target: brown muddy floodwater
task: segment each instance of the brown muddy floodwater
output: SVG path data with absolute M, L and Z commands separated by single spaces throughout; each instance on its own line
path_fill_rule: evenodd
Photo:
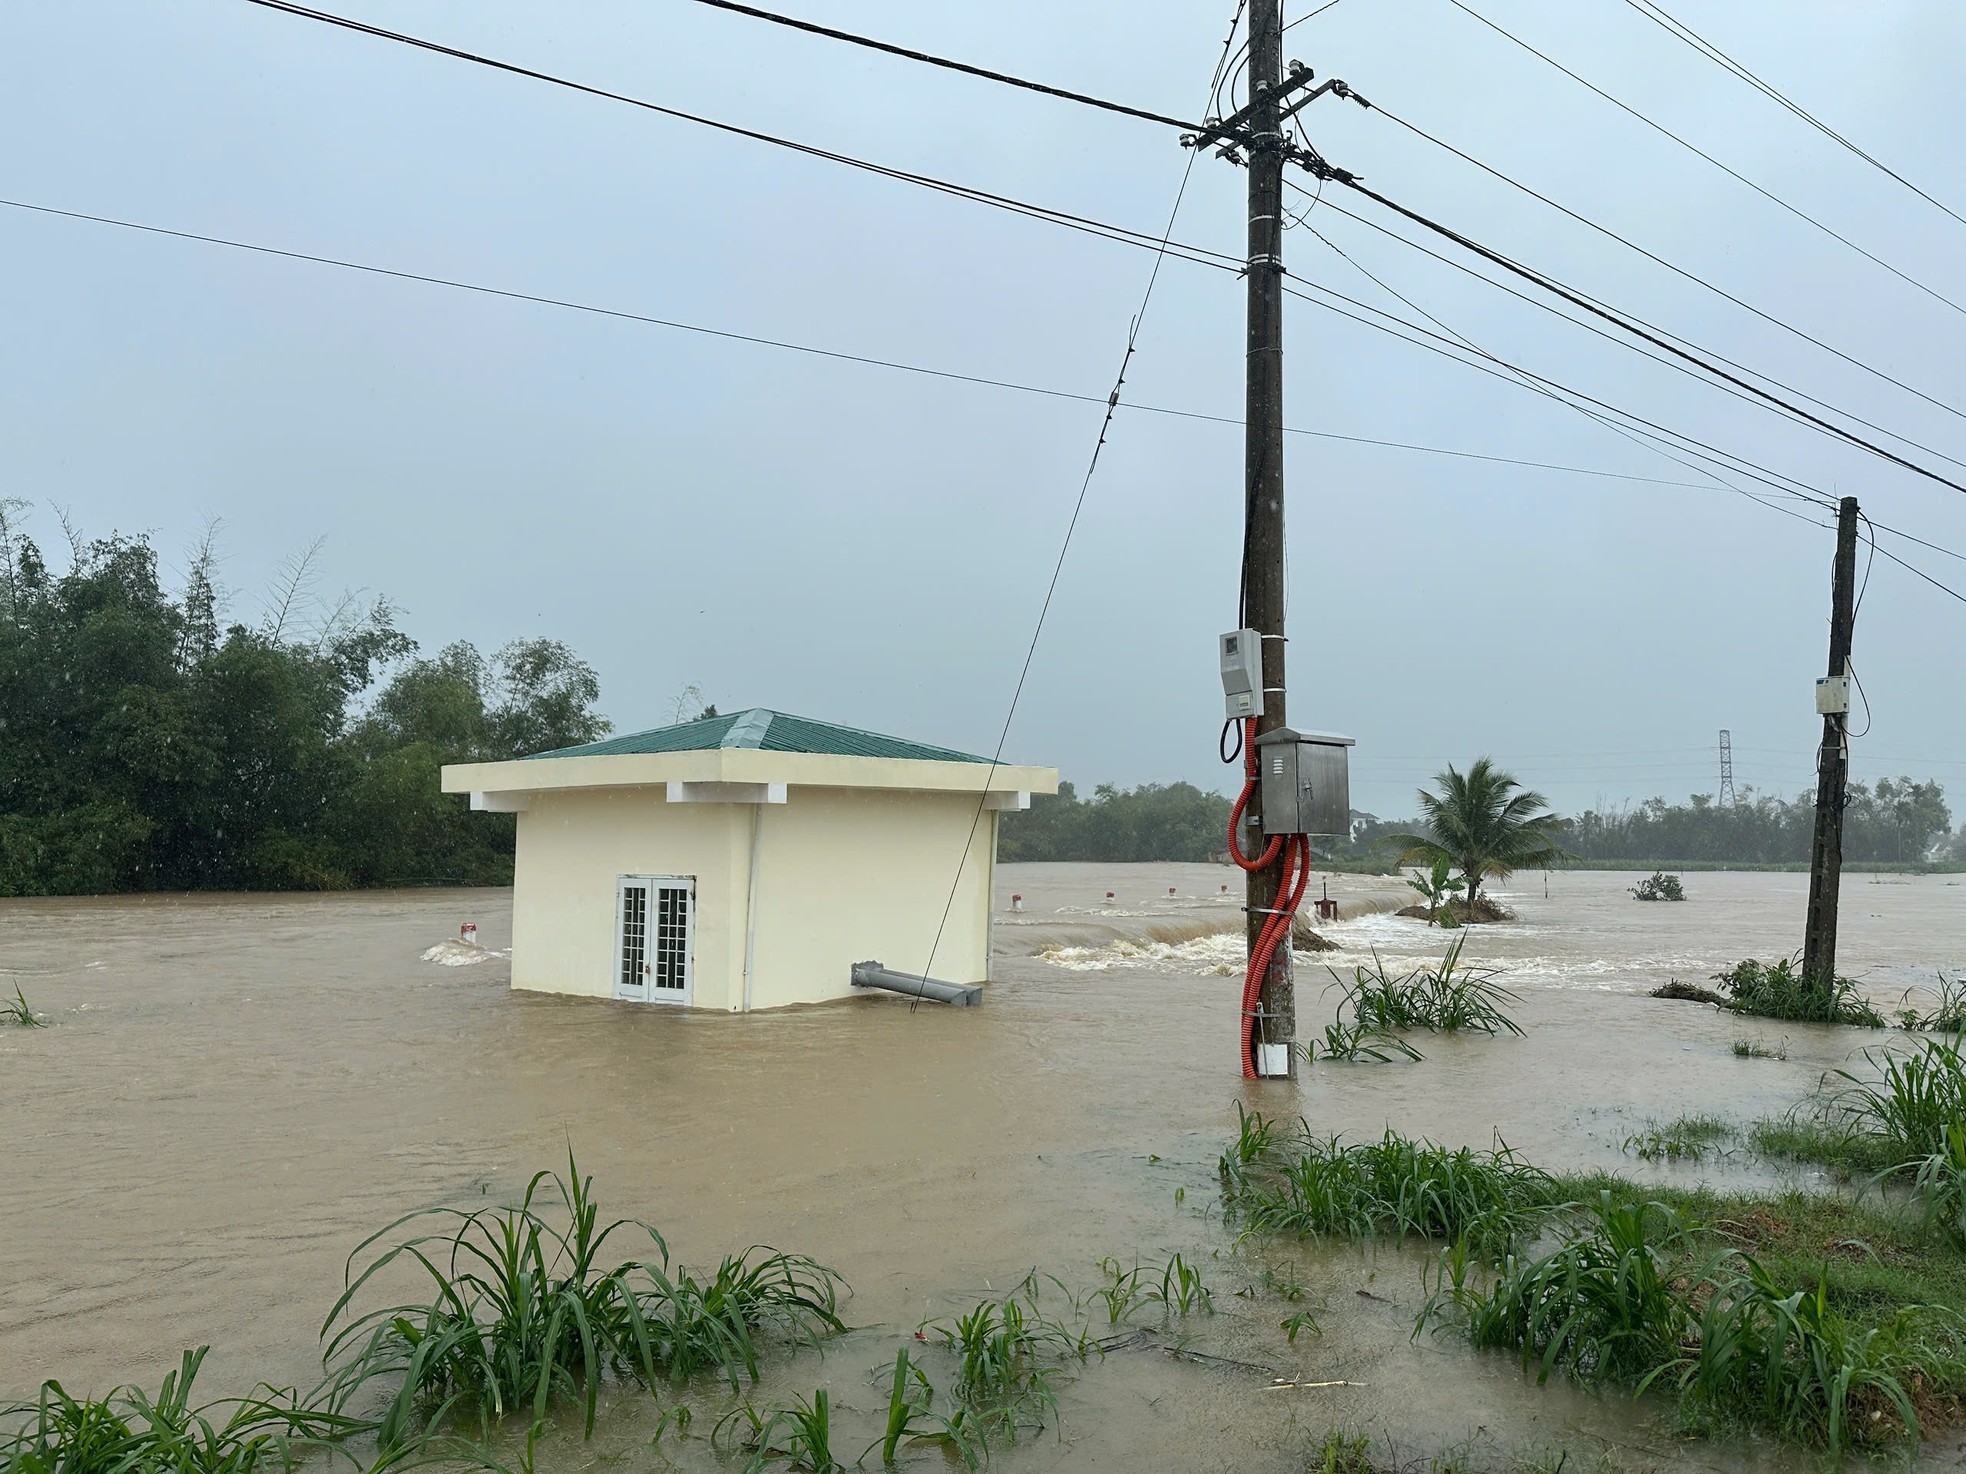
M 1703 1109 L 1744 1120 L 1786 1108 L 1873 1036 L 1804 1027 L 1750 1028 L 1701 1007 L 1643 997 L 1668 976 L 1698 979 L 1746 955 L 1779 956 L 1801 936 L 1802 875 L 1693 874 L 1686 905 L 1638 905 L 1615 874 L 1520 876 L 1503 895 L 1522 920 L 1469 933 L 1468 955 L 1507 969 L 1526 1039 L 1426 1040 L 1422 1065 L 1311 1066 L 1298 1086 L 1246 1086 L 1236 1075 L 1236 875 L 1213 866 L 1004 866 L 996 980 L 982 1009 L 917 1008 L 887 995 L 754 1017 L 696 1016 L 638 1005 L 511 993 L 503 961 L 442 968 L 419 955 L 473 920 L 486 947 L 509 944 L 509 894 L 492 892 L 0 902 L 0 986 L 20 985 L 51 1028 L 0 1032 L 0 1403 L 57 1376 L 73 1389 L 158 1379 L 185 1347 L 210 1343 L 207 1394 L 317 1378 L 319 1327 L 357 1242 L 409 1208 L 512 1200 L 530 1173 L 576 1153 L 608 1212 L 654 1221 L 687 1263 L 762 1242 L 815 1256 L 851 1281 L 850 1334 L 825 1351 L 774 1361 L 762 1397 L 829 1387 L 852 1454 L 875 1435 L 886 1394 L 871 1378 L 922 1320 L 1011 1287 L 1032 1268 L 1090 1287 L 1101 1257 L 1200 1260 L 1218 1310 L 1184 1328 L 1196 1348 L 1345 1387 L 1271 1392 L 1262 1376 L 1133 1352 L 1093 1361 L 1064 1389 L 1062 1426 L 1000 1455 L 1001 1469 L 1291 1469 L 1332 1422 L 1359 1425 L 1420 1456 L 1475 1437 L 1496 1451 L 1614 1451 L 1622 1467 L 1806 1468 L 1806 1457 L 1758 1447 L 1674 1443 L 1654 1408 L 1525 1379 L 1512 1360 L 1411 1333 L 1424 1257 L 1408 1251 L 1235 1244 L 1221 1226 L 1213 1169 L 1241 1102 L 1354 1136 L 1394 1126 L 1455 1144 L 1504 1139 L 1544 1166 L 1643 1169 L 1618 1148 L 1647 1118 Z M 1966 892 L 1955 877 L 1845 877 L 1842 961 L 1885 1003 L 1966 959 Z M 1390 966 L 1437 958 L 1445 940 L 1417 923 L 1359 909 L 1396 900 L 1396 882 L 1338 877 L 1330 885 L 1349 918 L 1323 928 L 1345 951 L 1299 962 L 1303 1034 L 1326 1021 L 1324 961 L 1343 967 L 1377 949 Z M 591 1445 L 564 1429 L 542 1448 L 542 1467 L 724 1468 L 700 1439 L 650 1452 L 650 1404 L 624 1396 L 607 1407 Z M 1265 1266 L 1295 1269 L 1324 1328 L 1289 1345 L 1277 1325 L 1290 1308 L 1256 1283 Z M 1787 1040 L 1787 1060 L 1736 1060 L 1730 1042 L 1754 1034 Z M 1763 1169 L 1725 1159 L 1684 1173 L 1733 1180 Z M 702 1432 L 724 1402 L 707 1388 L 692 1392 Z

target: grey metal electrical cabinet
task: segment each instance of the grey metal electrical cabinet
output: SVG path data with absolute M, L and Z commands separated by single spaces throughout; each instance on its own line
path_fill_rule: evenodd
M 1348 750 L 1356 740 L 1334 734 L 1301 732 L 1288 728 L 1279 728 L 1257 738 L 1262 830 L 1267 834 L 1350 835 Z

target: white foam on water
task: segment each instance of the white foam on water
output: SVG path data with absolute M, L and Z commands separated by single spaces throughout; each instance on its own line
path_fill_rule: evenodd
M 509 956 L 509 949 L 488 949 L 473 942 L 451 939 L 434 945 L 420 954 L 420 960 L 448 967 L 469 966 Z

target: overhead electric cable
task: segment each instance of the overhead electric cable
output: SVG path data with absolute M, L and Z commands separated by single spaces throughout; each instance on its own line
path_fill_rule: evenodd
M 1622 317 L 1716 361 L 1756 377 L 1806 401 L 1965 470 L 1966 462 L 1807 393 L 1763 372 L 1718 353 L 1622 309 L 1616 309 L 1534 268 L 1521 267 L 1521 272 L 1533 272 L 1534 276 L 1601 309 L 1597 315 Z M 1671 362 L 1589 323 L 1578 320 L 1549 303 L 1515 289 L 1364 216 L 1331 201 L 1328 209 L 1528 304 L 1682 374 L 1745 400 L 1749 395 L 1705 377 L 1682 364 Z M 1311 193 L 1288 179 L 1285 185 L 1302 196 Z M 1784 408 L 1785 418 L 1798 419 L 1796 414 Z M 1319 191 L 1323 191 L 1325 180 L 1319 179 Z M 1769 406 L 1753 400 L 1760 409 Z
M 1282 27 L 1282 33 L 1287 33 L 1292 29 L 1309 21 L 1329 10 L 1338 4 L 1341 0 L 1327 0 L 1296 20 L 1290 22 Z
M 960 372 L 718 328 L 584 302 L 377 265 L 2 198 L 0 205 L 33 213 L 275 257 L 662 328 L 749 345 L 961 383 L 1074 402 L 1097 404 L 1107 402 L 1100 396 Z M 1391 449 L 1653 485 L 1708 489 L 1704 483 L 1680 482 L 1625 473 L 1300 427 L 1286 427 L 1286 433 Z M 1143 403 L 1121 403 L 1121 409 L 1241 428 L 1243 418 Z
M 1695 50 L 1756 90 L 1858 158 L 1902 185 L 1962 225 L 1966 225 L 1966 218 L 1837 131 L 1680 21 L 1651 0 L 1627 0 L 1628 4 Z
M 1953 416 L 1966 420 L 1966 412 L 1933 396 L 1845 352 L 1640 245 L 1625 236 L 1573 210 L 1389 110 L 1375 100 L 1372 111 L 1421 138 L 1560 213 L 1777 328 L 1808 343 L 1859 370 L 1892 385 Z
M 1002 209 L 1148 250 L 1163 251 L 1162 243 L 1151 233 L 1120 227 L 931 176 L 905 170 L 697 114 L 440 43 L 283 0 L 245 0 L 248 4 L 404 45 L 623 104 L 675 119 Z M 1244 263 L 1240 256 L 1169 240 L 1164 252 L 1217 269 L 1240 272 Z
M 1490 362 L 1478 362 L 1459 356 L 1449 338 L 1323 286 L 1307 283 L 1317 290 L 1422 335 L 1417 339 L 1286 285 L 1285 292 L 1334 313 L 1497 378 L 1516 387 L 1542 392 L 1538 385 L 1585 402 L 1622 419 L 1682 443 L 1695 458 L 1715 460 L 1733 474 L 1744 475 L 1786 495 L 1818 505 L 1823 493 L 1791 478 L 1634 413 L 1618 407 L 1484 351 L 1467 349 Z M 1524 384 L 1518 376 L 1535 380 L 1536 384 Z
M 1127 373 L 1136 352 L 1140 331 L 1166 259 L 1165 248 L 1155 259 L 1138 310 L 1130 321 L 1125 346 L 1094 445 L 1059 550 L 985 778 L 982 783 L 966 841 L 921 975 L 926 982 L 950 915 L 989 795 L 989 784 L 999 766 L 1067 556 L 1116 413 Z M 1171 239 L 1199 152 L 1190 150 L 1168 218 L 1162 241 Z M 1234 37 L 1233 21 L 1224 53 Z M 1238 0 L 1237 16 L 1241 14 L 1243 0 Z
M 1636 109 L 1622 101 L 1476 11 L 1463 0 L 1447 0 L 1451 4 L 1642 123 L 1686 149 L 1796 217 L 1866 258 L 1906 283 L 1965 316 L 1966 308 L 1851 240 L 1817 218 L 1808 214 Z
M 1456 231 L 1395 202 L 1352 177 L 1341 177 L 1340 183 L 1410 220 L 1482 257 L 1683 360 L 1696 365 L 1709 374 L 1734 385 L 1826 433 L 1922 477 L 1966 495 L 1966 483 L 1957 482 L 1785 400 L 1646 329 Z
M 729 0 L 694 0 L 700 4 L 891 55 L 1110 112 L 1189 131 L 1197 131 L 1201 125 L 950 59 Z
M 1875 549 L 1879 555 L 1898 565 L 1930 585 L 1962 603 L 1966 603 L 1966 594 L 1949 586 L 1886 549 L 1880 547 Z
M 1765 505 L 1771 505 L 1759 497 L 1684 459 L 1681 454 L 1655 443 L 1649 445 L 1635 432 L 1597 411 L 1558 395 L 1536 383 L 1516 369 L 1518 381 L 1583 415 L 1595 423 L 1700 475 L 1706 476 L 1711 484 Z M 1434 314 L 1391 286 L 1354 259 L 1323 234 L 1311 227 L 1311 233 L 1337 255 L 1375 285 L 1411 310 L 1419 313 L 1472 351 L 1498 364 L 1502 361 Z M 1656 442 L 1658 437 L 1645 437 Z

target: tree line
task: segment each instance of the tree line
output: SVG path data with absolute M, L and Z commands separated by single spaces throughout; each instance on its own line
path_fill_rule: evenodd
M 1057 796 L 1034 796 L 1029 811 L 1003 815 L 999 857 L 1006 861 L 1206 861 L 1224 850 L 1231 798 L 1184 784 L 1148 784 L 1129 790 L 1102 783 L 1083 799 L 1070 782 L 1062 782 Z M 1628 809 L 1559 817 L 1550 836 L 1565 854 L 1585 863 L 1655 863 L 1780 864 L 1808 862 L 1815 815 L 1813 792 L 1788 800 L 1747 790 L 1738 804 L 1719 805 L 1708 795 L 1694 795 L 1681 804 L 1655 797 Z M 1966 827 L 1950 835 L 1951 815 L 1940 783 L 1886 778 L 1873 784 L 1851 783 L 1845 818 L 1845 860 L 1851 864 L 1966 862 Z M 1354 810 L 1351 835 L 1317 841 L 1315 852 L 1321 861 L 1388 868 L 1400 847 L 1394 837 L 1424 827 L 1408 819 L 1386 819 Z
M 229 622 L 208 536 L 175 592 L 162 584 L 157 551 L 147 536 L 70 537 L 68 568 L 57 574 L 18 525 L 19 503 L 0 504 L 0 896 L 163 890 L 336 888 L 445 882 L 506 883 L 511 879 L 514 817 L 469 812 L 466 799 L 438 791 L 443 763 L 507 758 L 604 736 L 596 674 L 560 642 L 518 640 L 487 656 L 463 641 L 424 657 L 385 599 L 322 608 L 309 597 L 311 556 L 291 564 L 256 623 Z

